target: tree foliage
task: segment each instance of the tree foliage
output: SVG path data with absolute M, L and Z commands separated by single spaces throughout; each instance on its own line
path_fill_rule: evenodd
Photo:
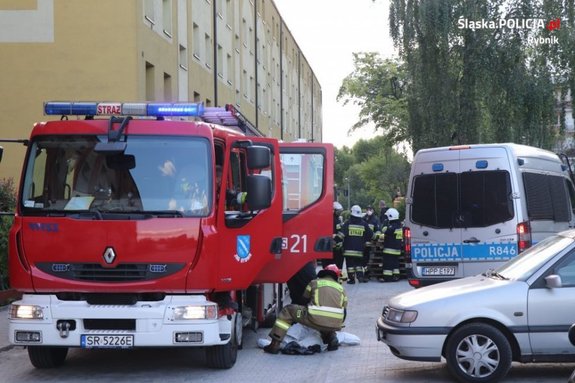
M 384 199 L 389 207 L 398 190 L 404 195 L 407 185 L 410 168 L 407 158 L 395 150 L 386 142 L 386 138 L 381 135 L 369 140 L 359 140 L 351 149 L 345 146 L 341 149 L 336 149 L 335 178 L 339 194 L 338 198 L 344 207 L 348 209 L 346 192 L 348 181 L 350 193 L 349 200 L 351 205 L 358 204 L 364 208 L 370 204 L 376 206 L 379 200 Z
M 359 120 L 351 129 L 373 122 L 383 133 L 387 143 L 409 142 L 415 151 L 421 148 L 461 143 L 502 142 L 510 141 L 549 148 L 555 142 L 558 133 L 556 105 L 556 91 L 564 95 L 575 88 L 575 45 L 574 0 L 512 0 L 504 2 L 492 0 L 390 0 L 390 33 L 398 53 L 398 58 L 384 60 L 374 53 L 354 53 L 355 70 L 342 83 L 337 100 L 358 104 L 361 109 Z M 539 26 L 535 28 L 470 28 L 469 23 L 484 20 L 498 23 L 502 20 L 524 21 L 529 19 L 546 21 L 560 20 L 560 28 L 554 30 Z
M 12 216 L 1 216 L 0 219 L 0 291 L 9 287 L 8 274 L 8 267 L 7 263 L 8 255 L 8 234 L 12 224 L 13 218 Z M 13 212 L 16 205 L 16 192 L 13 179 L 9 178 L 10 179 L 0 179 L 0 211 L 5 212 Z
M 350 102 L 360 107 L 359 120 L 349 129 L 352 131 L 362 127 L 371 122 L 375 123 L 375 128 L 383 133 L 387 143 L 401 142 L 407 139 L 407 122 L 408 118 L 406 106 L 405 90 L 406 84 L 406 74 L 403 66 L 397 59 L 381 59 L 377 53 L 353 53 L 355 70 L 344 79 L 336 99 L 345 105 Z

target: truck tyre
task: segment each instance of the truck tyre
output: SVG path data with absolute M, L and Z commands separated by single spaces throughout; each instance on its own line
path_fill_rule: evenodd
M 232 331 L 229 342 L 225 345 L 211 346 L 206 349 L 206 362 L 209 367 L 219 369 L 230 369 L 236 362 L 239 345 L 238 344 L 238 338 L 236 335 L 236 324 L 239 319 L 234 319 L 234 323 L 232 326 Z M 234 318 L 238 318 L 238 314 L 234 314 Z
M 28 352 L 29 358 L 33 366 L 40 369 L 54 368 L 63 365 L 67 355 L 68 351 L 67 347 L 34 346 L 33 346 L 28 346 Z
M 446 358 L 448 371 L 461 382 L 470 383 L 480 383 L 495 382 L 503 378 L 510 369 L 512 360 L 512 352 L 509 342 L 499 329 L 484 323 L 471 323 L 456 330 L 449 338 L 446 347 Z

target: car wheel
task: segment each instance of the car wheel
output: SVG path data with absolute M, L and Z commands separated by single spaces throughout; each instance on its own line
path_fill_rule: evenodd
M 30 361 L 34 367 L 41 369 L 53 368 L 58 367 L 64 364 L 68 351 L 67 347 L 34 346 L 33 346 L 27 346 Z
M 495 382 L 504 377 L 511 367 L 512 357 L 511 347 L 506 337 L 497 328 L 483 323 L 467 324 L 455 331 L 450 337 L 446 346 L 446 357 L 448 369 L 452 375 L 462 382 L 471 382 L 478 383 Z

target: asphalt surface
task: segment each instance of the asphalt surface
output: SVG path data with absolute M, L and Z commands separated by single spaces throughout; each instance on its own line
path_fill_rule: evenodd
M 244 328 L 244 345 L 233 368 L 226 370 L 212 370 L 204 365 L 204 355 L 201 349 L 183 349 L 165 348 L 122 350 L 70 350 L 65 366 L 57 369 L 39 370 L 31 366 L 26 350 L 22 347 L 13 347 L 8 342 L 8 307 L 0 307 L 0 382 L 129 382 L 341 382 L 351 383 L 400 382 L 452 382 L 445 363 L 432 363 L 405 361 L 393 356 L 386 345 L 376 340 L 375 323 L 382 310 L 384 303 L 392 296 L 410 289 L 406 281 L 391 283 L 380 283 L 372 281 L 365 284 L 345 285 L 350 300 L 345 330 L 359 337 L 362 344 L 354 346 L 341 346 L 338 351 L 302 356 L 265 354 L 257 345 L 258 338 L 267 338 L 268 329 L 260 329 L 256 332 Z M 565 383 L 574 368 L 575 364 L 532 364 L 524 365 L 515 362 L 510 372 L 503 382 L 560 382 Z

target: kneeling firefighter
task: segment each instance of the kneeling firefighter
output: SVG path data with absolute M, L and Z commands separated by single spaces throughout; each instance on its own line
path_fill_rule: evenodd
M 277 354 L 280 350 L 281 343 L 292 324 L 298 323 L 320 331 L 324 344 L 328 345 L 328 351 L 337 350 L 339 346 L 336 331 L 341 330 L 345 319 L 347 303 L 347 296 L 343 287 L 338 281 L 341 275 L 340 269 L 335 264 L 330 264 L 318 273 L 318 279 L 312 280 L 306 288 L 303 296 L 309 300 L 306 306 L 293 304 L 285 306 L 280 312 L 269 335 L 273 341 L 263 349 L 266 353 Z

